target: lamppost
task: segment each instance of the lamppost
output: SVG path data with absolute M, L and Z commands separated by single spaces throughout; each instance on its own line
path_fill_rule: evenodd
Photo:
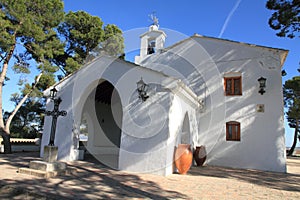
M 48 116 L 52 115 L 52 122 L 50 135 L 49 146 L 54 146 L 54 142 L 56 129 L 57 119 L 60 116 L 66 116 L 67 114 L 67 112 L 65 110 L 59 111 L 59 106 L 62 101 L 60 97 L 59 98 L 55 98 L 57 93 L 57 91 L 55 87 L 50 90 L 50 97 L 51 99 L 54 103 L 54 107 L 52 111 L 47 111 L 44 113 Z

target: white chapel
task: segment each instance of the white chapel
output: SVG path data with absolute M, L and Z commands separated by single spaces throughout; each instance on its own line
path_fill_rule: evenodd
M 60 109 L 67 111 L 67 116 L 59 117 L 56 129 L 55 144 L 58 148 L 58 159 L 69 161 L 79 159 L 81 152 L 79 143 L 83 125 L 87 133 L 86 151 L 108 166 L 120 170 L 167 175 L 174 173 L 174 152 L 178 144 L 190 144 L 193 150 L 198 146 L 205 146 L 207 154 L 205 165 L 252 169 L 281 172 L 286 172 L 286 164 L 282 83 L 281 71 L 288 51 L 283 49 L 273 48 L 204 36 L 196 34 L 168 47 L 164 46 L 167 36 L 164 31 L 159 29 L 158 23 L 153 23 L 148 30 L 140 36 L 140 52 L 133 63 L 117 58 L 106 56 L 100 56 L 88 63 L 75 73 L 65 78 L 55 85 L 61 100 Z M 49 141 L 51 126 L 51 117 L 46 115 L 41 150 L 41 156 L 43 156 L 43 148 Z M 49 99 L 46 106 L 49 111 L 53 106 L 53 102 Z M 46 96 L 49 92 L 50 88 L 44 92 Z

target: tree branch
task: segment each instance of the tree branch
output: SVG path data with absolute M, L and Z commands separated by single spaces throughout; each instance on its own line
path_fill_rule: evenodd
M 3 62 L 1 61 L 5 60 L 6 56 L 7 56 L 7 52 L 6 51 L 4 56 L 0 54 L 0 58 L 1 58 L 0 62 Z
M 23 104 L 28 98 L 33 91 L 36 87 L 43 73 L 42 71 L 37 77 L 34 84 L 31 89 L 30 92 L 25 95 L 17 105 L 13 111 L 8 118 L 5 125 L 5 129 L 8 133 L 9 132 L 9 128 L 12 120 L 15 115 L 20 108 Z
M 4 128 L 3 111 L 2 96 L 3 86 L 7 72 L 8 68 L 8 63 L 12 56 L 15 49 L 15 43 L 11 48 L 4 61 L 2 69 L 0 76 L 0 128 L 4 129 L 5 127 Z

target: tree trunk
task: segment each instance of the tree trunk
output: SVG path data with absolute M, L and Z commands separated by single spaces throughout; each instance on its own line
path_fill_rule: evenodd
M 10 134 L 5 132 L 4 130 L 1 130 L 1 135 L 3 139 L 4 149 L 4 153 L 6 154 L 10 154 L 12 153 L 10 139 Z
M 298 129 L 299 123 L 297 118 L 296 121 L 296 125 L 294 135 L 294 140 L 292 146 L 289 151 L 287 156 L 292 156 L 297 143 L 298 135 Z
M 4 149 L 4 153 L 10 154 L 11 152 L 12 154 L 11 147 L 10 138 L 10 134 L 9 129 L 6 129 L 4 124 L 3 113 L 3 98 L 2 100 L 3 92 L 3 87 L 6 75 L 8 68 L 8 64 L 10 60 L 13 55 L 13 51 L 14 53 L 16 43 L 12 45 L 8 54 L 5 59 L 3 64 L 2 69 L 0 76 L 0 135 L 1 135 L 3 139 Z M 15 31 L 14 38 L 16 42 L 16 33 Z
M 2 134 L 1 134 L 3 138 L 4 146 L 4 153 L 8 154 L 12 153 L 11 149 L 10 136 L 10 132 L 9 128 L 13 118 L 17 112 L 30 95 L 32 92 L 36 87 L 43 73 L 40 73 L 37 77 L 34 84 L 31 89 L 31 91 L 22 98 L 22 99 L 14 109 L 13 111 L 8 118 L 6 122 L 4 130 L 2 127 Z

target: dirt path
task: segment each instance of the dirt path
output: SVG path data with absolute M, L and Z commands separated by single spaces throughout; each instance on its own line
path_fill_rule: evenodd
M 245 170 L 224 168 L 207 166 L 205 167 L 192 167 L 187 175 L 183 175 L 173 174 L 166 177 L 147 174 L 128 173 L 114 170 L 107 168 L 96 162 L 78 161 L 67 164 L 77 169 L 76 175 L 67 175 L 49 179 L 45 179 L 17 173 L 18 167 L 28 167 L 29 160 L 38 160 L 38 154 L 34 153 L 16 153 L 11 155 L 6 155 L 0 154 L 0 199 L 244 199 L 300 199 L 300 158 L 289 158 L 287 168 L 289 173 L 274 173 L 251 170 Z

